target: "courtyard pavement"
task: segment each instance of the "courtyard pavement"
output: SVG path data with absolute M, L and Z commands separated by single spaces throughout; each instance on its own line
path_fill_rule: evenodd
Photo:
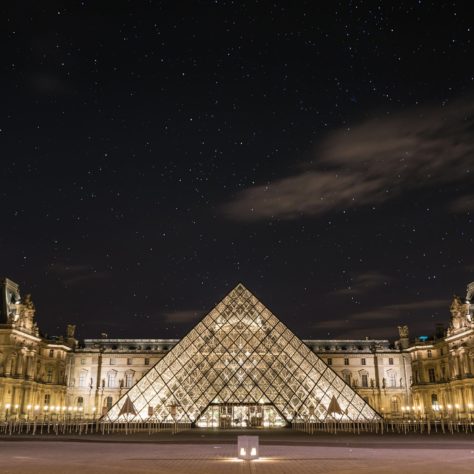
M 0 470 L 1 474 L 14 473 L 54 474 L 59 473 L 75 474 L 114 473 L 204 473 L 208 474 L 221 473 L 381 473 L 434 473 L 474 473 L 474 435 L 421 436 L 417 435 L 336 435 L 320 434 L 312 436 L 288 430 L 276 432 L 257 432 L 261 437 L 261 459 L 257 461 L 236 461 L 236 435 L 241 434 L 256 434 L 252 432 L 218 432 L 194 430 L 173 435 L 165 432 L 150 436 L 139 433 L 127 436 L 119 434 L 111 436 L 82 436 L 80 440 L 76 437 L 37 436 L 34 440 L 26 436 L 0 438 Z

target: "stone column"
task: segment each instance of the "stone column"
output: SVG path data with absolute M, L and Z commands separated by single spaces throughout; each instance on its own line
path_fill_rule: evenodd
M 17 357 L 15 374 L 14 375 L 18 377 L 18 376 L 22 376 L 23 368 L 23 354 L 19 353 Z
M 451 351 L 450 356 L 448 360 L 449 370 L 450 374 L 450 378 L 455 378 L 457 375 L 457 373 L 456 356 L 454 352 L 455 351 Z
M 456 357 L 456 362 L 457 360 L 459 378 L 463 378 L 464 374 L 464 370 L 462 362 L 462 354 L 457 353 L 459 354 Z
M 468 351 L 464 351 L 465 370 L 465 373 L 470 376 L 471 374 L 472 376 L 471 357 Z
M 29 379 L 33 380 L 35 379 L 36 363 L 36 359 L 37 355 L 34 351 L 30 356 L 30 362 L 29 375 L 28 373 Z

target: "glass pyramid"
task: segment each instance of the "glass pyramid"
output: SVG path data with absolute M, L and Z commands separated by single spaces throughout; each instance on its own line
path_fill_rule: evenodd
M 219 414 L 231 407 L 268 407 L 285 425 L 296 419 L 320 421 L 330 420 L 375 421 L 381 418 L 364 400 L 282 323 L 252 294 L 242 284 L 238 285 L 121 398 L 102 419 L 106 421 L 142 421 L 153 420 L 197 423 L 210 413 L 210 407 L 216 407 Z

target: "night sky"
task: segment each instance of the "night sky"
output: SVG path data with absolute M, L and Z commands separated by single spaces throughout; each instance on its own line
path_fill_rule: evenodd
M 0 273 L 21 284 L 21 294 L 32 293 L 41 330 L 49 335 L 64 333 L 67 322 L 76 323 L 78 337 L 99 337 L 102 331 L 113 337 L 181 337 L 240 281 L 302 338 L 398 337 L 397 324 L 409 324 L 412 336 L 432 333 L 436 322 L 449 323 L 449 307 L 453 293 L 464 296 L 467 283 L 474 280 L 474 63 L 472 15 L 467 2 L 332 2 L 316 7 L 320 2 L 154 2 L 7 1 L 0 6 L 2 26 L 0 92 L 1 214 Z

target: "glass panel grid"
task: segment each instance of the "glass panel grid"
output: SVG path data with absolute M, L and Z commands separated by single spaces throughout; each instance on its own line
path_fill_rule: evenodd
M 328 418 L 369 421 L 379 419 L 379 415 L 315 354 L 250 293 L 243 285 L 239 285 L 220 303 L 139 381 L 112 408 L 105 419 L 109 420 L 158 418 L 162 420 L 195 421 L 205 413 L 210 403 L 265 403 L 273 406 L 289 422 L 295 417 L 306 417 L 324 420 Z M 149 416 L 149 406 L 153 406 L 153 416 Z

